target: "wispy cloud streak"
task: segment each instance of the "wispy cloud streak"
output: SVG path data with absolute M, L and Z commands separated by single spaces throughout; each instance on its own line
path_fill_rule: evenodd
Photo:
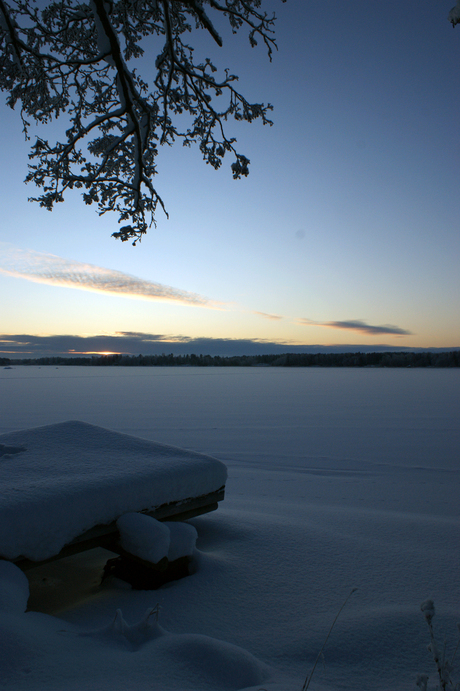
M 31 281 L 85 290 L 100 292 L 107 294 L 139 299 L 170 301 L 183 304 L 218 309 L 223 307 L 223 303 L 210 300 L 203 296 L 166 285 L 146 280 L 118 271 L 62 258 L 54 255 L 16 248 L 6 243 L 0 243 L 0 272 Z
M 262 317 L 269 320 L 282 320 L 283 318 L 282 316 L 278 315 L 271 314 L 258 311 L 253 311 L 254 314 Z
M 357 331 L 361 333 L 372 335 L 380 335 L 384 334 L 389 335 L 413 335 L 412 332 L 393 325 L 371 325 L 361 320 L 336 321 L 322 322 L 313 321 L 305 318 L 300 318 L 297 323 L 309 326 L 320 326 L 337 329 Z

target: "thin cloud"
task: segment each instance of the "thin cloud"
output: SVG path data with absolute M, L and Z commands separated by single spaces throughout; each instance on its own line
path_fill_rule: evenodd
M 278 315 L 271 314 L 258 311 L 253 311 L 253 315 L 254 314 L 261 316 L 266 319 L 271 320 L 282 320 L 283 318 L 282 316 Z
M 162 284 L 146 280 L 118 271 L 62 258 L 54 255 L 16 248 L 6 243 L 1 243 L 0 272 L 31 281 L 91 291 L 137 299 L 169 301 L 194 306 L 206 307 L 216 309 L 222 308 L 223 304 L 200 295 Z
M 338 321 L 322 322 L 318 322 L 304 318 L 300 318 L 297 323 L 309 326 L 321 326 L 330 328 L 355 331 L 371 335 L 414 335 L 409 331 L 396 326 L 387 324 L 385 325 L 371 325 L 361 320 Z

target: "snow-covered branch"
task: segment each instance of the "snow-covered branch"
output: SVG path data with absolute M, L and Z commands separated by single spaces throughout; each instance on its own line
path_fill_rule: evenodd
M 234 178 L 247 175 L 249 160 L 235 149 L 235 140 L 226 136 L 225 125 L 229 118 L 251 122 L 258 117 L 267 125 L 270 105 L 249 103 L 235 87 L 237 77 L 226 70 L 222 79 L 215 79 L 216 68 L 209 58 L 199 64 L 194 63 L 193 49 L 182 40 L 193 25 L 206 31 L 220 47 L 223 41 L 215 26 L 214 18 L 220 14 L 227 18 L 234 33 L 242 27 L 248 28 L 250 45 L 257 45 L 256 37 L 263 37 L 270 59 L 274 45 L 273 30 L 275 18 L 259 10 L 264 0 L 89 0 L 53 0 L 45 7 L 37 0 L 0 0 L 0 88 L 7 93 L 7 102 L 12 108 L 20 102 L 25 135 L 29 136 L 31 122 L 45 124 L 65 114 L 69 122 L 65 141 L 53 143 L 39 137 L 31 147 L 29 173 L 26 179 L 41 188 L 41 195 L 33 199 L 49 210 L 62 201 L 68 189 L 81 189 L 86 204 L 96 203 L 100 214 L 116 210 L 123 227 L 112 235 L 123 240 L 139 240 L 153 221 L 158 204 L 164 211 L 164 205 L 152 182 L 157 172 L 156 163 L 159 144 L 171 144 L 179 138 L 187 145 L 198 144 L 204 160 L 215 168 L 219 168 L 226 153 L 233 155 L 232 173 Z M 160 44 L 150 79 L 142 77 L 130 62 L 144 54 L 143 38 L 154 37 Z M 178 116 L 190 115 L 190 124 L 184 132 L 178 129 Z M 221 100 L 227 94 L 226 106 Z
M 451 9 L 448 16 L 449 20 L 452 24 L 454 28 L 457 23 L 460 23 L 460 0 L 457 0 L 457 2 L 456 6 Z

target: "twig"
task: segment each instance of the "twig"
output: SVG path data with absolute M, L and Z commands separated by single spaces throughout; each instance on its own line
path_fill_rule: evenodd
M 334 619 L 326 637 L 316 659 L 310 674 L 306 678 L 301 691 L 307 691 L 314 673 L 317 665 L 333 629 L 342 611 L 343 610 L 352 594 L 357 591 L 357 588 L 353 588 L 348 595 L 343 603 Z

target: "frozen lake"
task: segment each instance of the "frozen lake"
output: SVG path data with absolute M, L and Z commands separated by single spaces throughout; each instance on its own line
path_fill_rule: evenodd
M 460 441 L 460 370 L 452 369 L 232 368 L 168 368 L 38 367 L 32 366 L 0 371 L 1 402 L 0 433 L 73 419 L 77 419 L 116 430 L 222 457 L 229 461 L 242 461 L 258 465 L 308 467 L 312 462 L 336 464 L 339 468 L 359 462 L 450 470 L 458 470 Z
M 0 370 L 1 406 L 0 433 L 74 419 L 215 456 L 227 464 L 229 471 L 226 499 L 215 514 L 195 519 L 202 565 L 195 575 L 161 591 L 162 625 L 178 634 L 197 633 L 236 644 L 289 677 L 279 688 L 301 690 L 302 677 L 312 664 L 339 607 L 352 587 L 359 587 L 336 626 L 325 654 L 326 666 L 317 669 L 311 689 L 413 689 L 416 672 L 432 671 L 426 648 L 428 642 L 419 603 L 431 596 L 440 612 L 434 621 L 443 627 L 449 641 L 455 639 L 460 610 L 459 518 L 460 508 L 460 370 L 433 369 L 122 368 L 34 367 Z M 114 591 L 109 597 L 65 612 L 62 616 L 72 625 L 97 628 L 107 622 L 118 606 L 137 619 L 150 595 Z M 243 688 L 216 680 L 203 682 L 203 673 L 185 685 L 165 670 L 159 688 L 178 690 Z M 88 662 L 81 651 L 73 672 L 60 671 L 54 682 L 57 689 L 75 688 L 63 679 Z M 151 688 L 139 672 L 126 662 L 126 673 L 138 690 Z M 37 671 L 36 682 L 12 680 L 8 688 L 41 689 L 44 683 Z M 278 689 L 275 682 L 263 681 L 253 688 Z M 119 688 L 111 678 L 109 688 L 124 689 L 121 675 Z M 86 688 L 103 688 L 89 685 L 86 677 L 79 681 Z

